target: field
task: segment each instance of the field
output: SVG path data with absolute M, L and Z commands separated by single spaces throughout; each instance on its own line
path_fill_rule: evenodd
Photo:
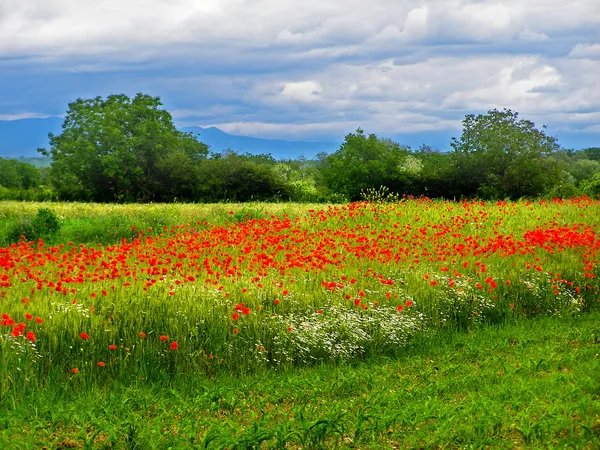
M 0 424 L 0 439 L 21 447 L 155 448 L 251 448 L 346 447 L 353 448 L 569 446 L 594 449 L 600 444 L 599 347 L 600 341 L 598 275 L 600 203 L 584 197 L 570 200 L 503 202 L 408 200 L 384 204 L 362 202 L 345 205 L 250 204 L 242 205 L 113 205 L 0 203 L 0 241 L 7 245 L 0 249 L 0 405 L 10 412 Z M 61 228 L 43 241 L 27 236 L 9 245 L 8 230 L 31 219 L 39 208 L 49 208 L 58 216 Z

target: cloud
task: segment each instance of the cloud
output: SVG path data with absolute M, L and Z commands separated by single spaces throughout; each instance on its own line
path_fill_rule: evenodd
M 595 113 L 600 111 L 600 83 L 596 74 L 600 68 L 600 16 L 596 0 L 504 0 L 373 0 L 367 5 L 361 0 L 177 0 L 108 0 L 82 3 L 75 0 L 3 0 L 0 7 L 0 117 L 18 117 L 24 111 L 46 111 L 48 115 L 64 111 L 70 99 L 121 92 L 158 94 L 179 123 L 223 126 L 226 131 L 239 130 L 259 136 L 297 138 L 349 132 L 361 125 L 368 131 L 388 133 L 459 130 L 464 114 L 506 107 L 519 111 L 523 116 L 561 130 L 594 130 Z
M 0 121 L 12 121 L 26 119 L 40 119 L 52 117 L 59 117 L 61 116 L 53 115 L 43 114 L 31 112 L 22 112 L 24 113 L 10 114 L 0 114 Z
M 573 48 L 569 54 L 569 56 L 576 58 L 592 58 L 590 59 L 600 58 L 600 42 L 596 43 L 579 43 Z

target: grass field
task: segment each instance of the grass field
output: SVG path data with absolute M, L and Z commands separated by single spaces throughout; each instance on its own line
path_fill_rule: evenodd
M 224 448 L 327 448 L 331 447 L 378 448 L 550 447 L 597 448 L 599 431 L 598 267 L 600 203 L 584 198 L 566 201 L 499 203 L 410 200 L 387 204 L 361 203 L 333 206 L 280 204 L 212 205 L 97 205 L 0 202 L 0 293 L 0 405 L 8 411 L 0 439 L 16 447 L 161 448 L 199 447 Z M 62 226 L 43 241 L 30 236 L 9 245 L 9 231 L 31 219 L 39 208 L 52 209 Z

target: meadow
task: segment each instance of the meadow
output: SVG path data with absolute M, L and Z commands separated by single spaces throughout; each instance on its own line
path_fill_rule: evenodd
M 392 203 L 359 202 L 346 205 L 250 204 L 178 205 L 113 205 L 0 202 L 0 352 L 0 405 L 10 412 L 0 421 L 1 439 L 30 448 L 82 446 L 89 448 L 301 448 L 379 448 L 552 447 L 597 448 L 600 442 L 600 407 L 599 384 L 598 269 L 600 202 L 583 197 L 569 200 L 498 202 L 405 199 Z M 9 231 L 27 223 L 41 207 L 57 215 L 61 228 L 40 240 L 28 235 L 10 243 Z

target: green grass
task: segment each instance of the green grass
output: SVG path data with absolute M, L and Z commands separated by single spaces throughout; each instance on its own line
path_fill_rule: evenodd
M 0 419 L 0 443 L 2 448 L 26 449 L 75 447 L 160 449 L 175 448 L 439 448 L 600 448 L 600 313 L 594 312 L 579 317 L 563 318 L 540 318 L 509 324 L 503 327 L 482 328 L 470 333 L 445 332 L 416 342 L 398 359 L 371 359 L 355 365 L 326 365 L 291 371 L 273 371 L 237 378 L 221 375 L 217 379 L 184 374 L 168 382 L 149 384 L 141 380 L 128 387 L 116 384 L 96 387 L 88 392 L 75 393 L 63 385 L 25 394 L 13 402 L 8 398 L 1 407 L 5 412 Z
M 578 198 L 569 202 L 460 203 L 422 200 L 389 204 L 358 204 L 330 207 L 291 204 L 211 205 L 103 205 L 0 202 L 0 448 L 407 448 L 600 448 L 600 323 L 598 273 L 600 203 Z M 39 208 L 49 208 L 58 218 L 61 228 L 44 239 L 1 248 L 11 225 L 34 218 Z

